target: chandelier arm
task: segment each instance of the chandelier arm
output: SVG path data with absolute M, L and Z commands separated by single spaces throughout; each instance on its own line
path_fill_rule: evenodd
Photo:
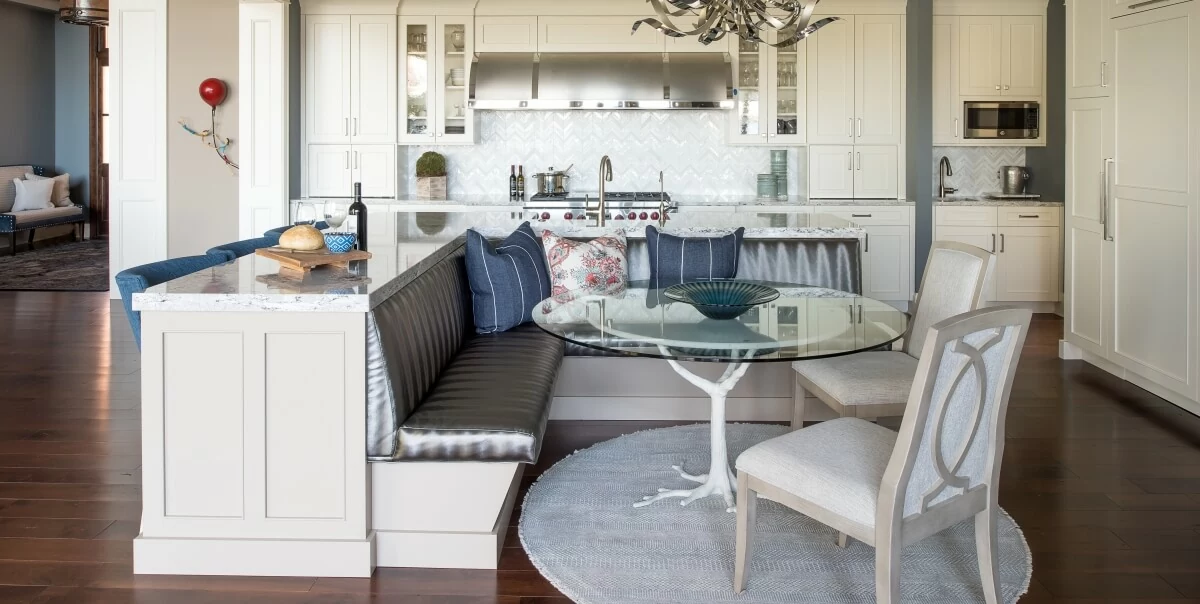
M 696 28 L 689 30 L 676 25 L 671 16 L 682 16 L 691 11 L 685 10 L 674 12 L 666 10 L 663 5 L 663 0 L 651 0 L 650 2 L 654 7 L 660 19 L 647 18 L 635 22 L 633 31 L 637 30 L 640 25 L 644 23 L 675 37 L 680 37 L 696 35 L 706 32 L 719 17 L 719 9 L 715 9 L 711 6 L 702 9 L 701 20 L 696 24 Z M 714 11 L 709 14 L 705 17 L 705 11 Z
M 784 46 L 792 45 L 806 39 L 818 30 L 834 22 L 842 19 L 839 17 L 827 17 L 809 25 L 809 26 L 796 32 L 796 34 L 786 40 L 770 45 L 777 48 Z

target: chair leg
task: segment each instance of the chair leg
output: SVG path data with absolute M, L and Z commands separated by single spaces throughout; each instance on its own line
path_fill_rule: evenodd
M 9 238 L 10 256 L 16 256 L 16 232 L 9 232 Z
M 28 250 L 34 250 L 34 239 L 35 229 L 30 229 L 28 237 Z
M 849 538 L 847 534 L 839 531 L 837 541 L 837 546 L 840 548 L 847 548 L 848 544 Z
M 997 604 L 1000 600 L 1000 583 L 999 576 L 996 570 L 996 562 L 998 558 L 997 515 L 995 506 L 991 506 L 975 515 L 975 525 L 977 552 L 979 567 L 986 604 Z
M 791 427 L 792 431 L 798 430 L 804 427 L 804 419 L 806 407 L 807 392 L 800 382 L 799 374 L 795 376 L 793 417 Z
M 757 500 L 757 494 L 748 488 L 748 477 L 744 472 L 738 471 L 737 497 L 736 540 L 735 561 L 734 590 L 738 594 L 744 590 L 747 577 L 747 567 L 753 552 L 753 542 L 755 529 Z
M 901 542 L 898 535 L 891 535 L 889 531 L 881 531 L 877 533 L 876 554 L 876 595 L 877 604 L 895 604 L 900 602 L 900 580 Z M 881 537 L 879 533 L 885 533 Z

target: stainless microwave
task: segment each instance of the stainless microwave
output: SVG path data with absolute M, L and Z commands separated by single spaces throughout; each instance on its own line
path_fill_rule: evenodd
M 1040 134 L 1040 104 L 1036 102 L 1010 102 L 966 101 L 964 105 L 964 139 L 1038 139 Z

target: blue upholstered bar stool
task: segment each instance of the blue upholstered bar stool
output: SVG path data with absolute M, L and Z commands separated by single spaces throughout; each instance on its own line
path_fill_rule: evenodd
M 279 238 L 279 234 L 274 234 L 252 239 L 233 242 L 214 247 L 208 250 L 205 254 L 222 257 L 222 262 L 228 262 L 253 253 L 258 249 L 263 248 L 272 247 L 278 244 Z
M 115 280 L 121 295 L 124 307 L 138 346 L 140 351 L 141 344 L 140 321 L 140 313 L 132 309 L 132 296 L 154 286 L 226 262 L 221 255 L 201 255 L 177 258 L 146 264 L 121 271 L 116 275 Z

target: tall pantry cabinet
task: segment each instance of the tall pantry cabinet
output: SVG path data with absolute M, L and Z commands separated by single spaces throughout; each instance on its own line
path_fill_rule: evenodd
M 1078 356 L 1162 396 L 1195 413 L 1200 413 L 1200 222 L 1200 74 L 1200 1 L 1169 3 L 1101 2 L 1067 0 L 1067 83 L 1066 317 L 1063 356 Z

